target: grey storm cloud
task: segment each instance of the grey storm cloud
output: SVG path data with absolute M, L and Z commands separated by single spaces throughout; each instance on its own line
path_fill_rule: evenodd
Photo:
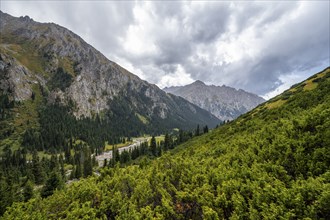
M 210 84 L 220 85 L 224 84 L 256 93 L 260 95 L 274 94 L 275 90 L 289 86 L 330 65 L 330 46 L 329 1 L 298 2 L 294 1 L 266 2 L 261 1 L 251 2 L 217 2 L 213 1 L 209 2 L 151 1 L 114 1 L 71 1 L 67 2 L 59 1 L 3 1 L 0 9 L 15 16 L 21 16 L 28 15 L 37 21 L 46 22 L 53 22 L 68 28 L 76 33 L 103 53 L 111 60 L 117 62 L 142 78 L 161 86 L 182 85 L 198 79 Z
M 212 43 L 216 39 L 223 33 L 226 31 L 227 25 L 228 20 L 230 15 L 230 10 L 227 4 L 221 4 L 212 2 L 204 7 L 197 8 L 197 9 L 188 20 L 189 29 L 191 30 L 190 34 L 194 41 L 200 43 Z
M 234 14 L 235 23 L 237 27 L 238 31 L 241 31 L 252 25 L 257 25 L 260 27 L 271 24 L 279 20 L 285 16 L 293 10 L 298 7 L 298 2 L 292 1 L 277 1 L 279 2 L 274 2 L 270 4 L 262 2 L 258 2 L 254 4 L 250 4 L 250 2 L 241 3 L 236 5 L 232 10 L 232 14 Z
M 329 7 L 323 7 L 326 5 L 320 4 L 319 7 L 310 7 L 308 12 L 305 12 L 308 16 L 293 20 L 291 23 L 285 25 L 285 27 L 274 33 L 273 39 L 270 39 L 267 47 L 266 48 L 268 51 L 264 53 L 255 61 L 250 61 L 251 65 L 250 69 L 247 69 L 249 77 L 246 80 L 246 88 L 258 94 L 262 94 L 274 88 L 280 76 L 294 72 L 304 71 L 319 66 L 326 65 L 320 68 L 323 68 L 330 65 L 330 58 L 329 54 L 330 46 L 329 41 L 330 37 L 329 14 Z M 261 82 L 256 87 L 256 82 Z M 249 67 L 250 65 L 248 64 L 245 66 Z

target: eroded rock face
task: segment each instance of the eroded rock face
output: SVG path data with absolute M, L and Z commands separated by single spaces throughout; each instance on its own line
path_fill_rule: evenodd
M 0 54 L 0 90 L 4 91 L 4 93 L 9 94 L 11 93 L 14 100 L 17 101 L 23 101 L 31 98 L 32 94 L 32 90 L 31 85 L 37 83 L 37 81 L 33 79 L 33 75 L 23 66 L 18 63 L 15 59 L 8 57 L 3 54 Z
M 232 120 L 244 113 L 252 109 L 266 100 L 254 94 L 247 92 L 243 90 L 237 90 L 233 88 L 226 86 L 215 86 L 213 85 L 209 86 L 200 81 L 197 81 L 189 85 L 184 86 L 176 87 L 165 88 L 164 91 L 180 96 L 202 108 L 207 110 L 222 120 Z
M 78 36 L 70 31 L 58 25 L 50 23 L 38 23 L 27 17 L 16 18 L 1 12 L 0 30 L 2 34 L 1 39 L 2 56 L 11 62 L 11 67 L 6 60 L 0 63 L 2 70 L 1 89 L 11 89 L 17 100 L 23 100 L 31 97 L 32 91 L 31 83 L 38 83 L 46 90 L 48 95 L 47 99 L 50 104 L 59 101 L 64 104 L 74 103 L 74 113 L 76 117 L 91 117 L 96 114 L 106 111 L 112 111 L 113 106 L 118 104 L 115 99 L 119 98 L 122 103 L 129 108 L 131 112 L 136 112 L 150 119 L 154 118 L 167 119 L 171 117 L 175 120 L 183 123 L 190 120 L 187 115 L 197 123 L 215 125 L 220 122 L 214 116 L 185 100 L 172 97 L 154 85 L 149 84 L 108 59 L 93 47 L 89 45 Z M 27 57 L 27 53 L 31 53 L 32 61 L 28 62 L 29 66 L 25 66 L 21 56 Z M 13 47 L 17 51 L 11 51 Z

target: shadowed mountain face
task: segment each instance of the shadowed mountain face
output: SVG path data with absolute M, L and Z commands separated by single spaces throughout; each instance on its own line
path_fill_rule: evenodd
M 173 87 L 165 88 L 164 91 L 180 96 L 202 108 L 210 112 L 222 120 L 232 120 L 244 113 L 252 109 L 266 100 L 254 94 L 247 92 L 243 90 L 237 90 L 231 87 L 223 86 L 206 85 L 202 82 L 198 80 L 191 84 L 184 86 Z
M 139 128 L 147 131 L 177 128 L 192 128 L 199 124 L 213 126 L 221 122 L 215 116 L 180 97 L 167 94 L 156 86 L 140 79 L 117 64 L 108 59 L 78 36 L 67 29 L 52 23 L 38 23 L 27 17 L 16 18 L 1 12 L 0 29 L 1 33 L 0 80 L 0 87 L 1 95 L 6 95 L 11 100 L 23 102 L 33 99 L 42 99 L 47 105 L 55 103 L 70 107 L 70 113 L 77 118 L 94 118 L 98 115 L 101 119 L 105 119 L 115 125 L 120 126 L 122 121 L 129 120 L 128 126 Z

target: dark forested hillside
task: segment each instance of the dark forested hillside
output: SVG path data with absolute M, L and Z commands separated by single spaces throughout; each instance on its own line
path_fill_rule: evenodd
M 99 177 L 94 176 L 72 184 L 45 199 L 37 196 L 24 203 L 16 203 L 4 213 L 3 219 L 64 219 L 98 218 L 103 219 L 297 219 L 330 219 L 330 213 L 330 68 L 328 68 L 322 72 L 297 85 L 232 122 L 201 136 L 194 138 L 156 160 L 143 159 L 135 165 L 103 169 Z

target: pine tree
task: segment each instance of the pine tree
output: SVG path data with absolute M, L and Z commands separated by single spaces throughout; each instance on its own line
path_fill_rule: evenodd
M 63 179 L 65 179 L 65 175 L 64 162 L 63 156 L 64 155 L 60 154 L 59 159 L 60 172 L 62 176 Z
M 52 155 L 50 161 L 50 166 L 49 164 L 50 171 L 54 171 L 52 170 L 58 171 L 59 167 L 59 163 L 58 162 L 57 157 L 56 155 Z
M 80 162 L 77 164 L 76 165 L 75 174 L 75 178 L 80 179 L 78 178 L 82 177 L 82 171 Z
M 84 161 L 83 165 L 84 177 L 86 177 L 90 175 L 92 175 L 93 169 L 92 163 L 91 154 L 88 148 L 86 146 L 84 149 Z
M 131 159 L 131 153 L 129 151 L 125 150 L 120 154 L 120 162 L 123 163 L 129 162 Z
M 67 145 L 69 144 L 65 144 L 64 147 L 64 152 L 66 163 L 71 163 L 71 147 L 70 147 L 72 144 L 72 139 L 70 139 L 70 146 Z
M 157 146 L 155 136 L 152 136 L 150 144 L 150 150 L 153 156 L 157 156 Z
M 209 130 L 207 124 L 203 129 L 204 134 L 205 133 L 208 133 Z
M 169 137 L 168 133 L 165 134 L 164 143 L 164 150 L 167 151 L 170 147 L 170 135 Z
M 53 193 L 56 189 L 60 189 L 62 188 L 64 184 L 61 177 L 60 176 L 57 172 L 52 172 L 50 176 L 46 182 L 46 183 L 42 189 L 41 194 L 42 197 L 45 198 L 53 194 Z
M 182 129 L 180 129 L 179 132 L 179 144 L 184 142 L 184 134 Z
M 200 128 L 198 123 L 195 133 L 195 136 L 199 136 L 200 134 Z
M 29 200 L 29 199 L 33 197 L 33 185 L 31 181 L 29 179 L 25 184 L 23 190 L 23 194 L 24 200 L 25 202 Z
M 120 156 L 119 151 L 116 147 L 114 151 L 114 156 L 113 157 L 115 162 L 121 161 L 120 160 Z
M 34 178 L 36 184 L 42 184 L 44 181 L 44 173 L 42 171 L 42 167 L 39 160 L 39 155 L 38 157 L 37 151 L 34 151 L 32 157 L 32 171 Z
M 162 154 L 162 149 L 160 145 L 158 145 L 157 150 L 157 155 L 159 158 Z

